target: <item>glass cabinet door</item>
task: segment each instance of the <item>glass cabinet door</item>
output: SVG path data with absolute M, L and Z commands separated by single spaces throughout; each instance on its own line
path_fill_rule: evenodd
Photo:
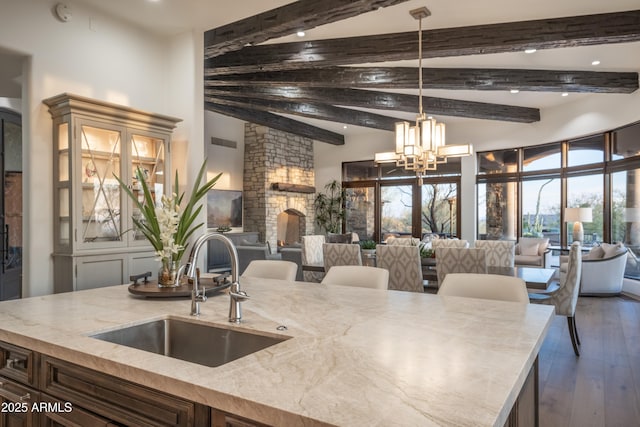
M 148 134 L 136 133 L 132 133 L 130 137 L 131 153 L 131 187 L 134 194 L 136 194 L 139 202 L 144 204 L 144 197 L 141 184 L 138 182 L 136 170 L 140 169 L 152 196 L 155 205 L 160 207 L 162 196 L 165 190 L 165 181 L 166 177 L 165 170 L 165 141 L 163 138 Z M 149 244 L 145 236 L 134 227 L 130 237 L 136 242 L 140 241 Z M 132 217 L 142 221 L 141 213 L 134 206 L 132 214 Z
M 80 160 L 81 166 L 79 175 L 81 182 L 81 208 L 82 222 L 77 231 L 81 234 L 76 238 L 80 244 L 88 244 L 106 242 L 118 242 L 122 240 L 122 192 L 118 182 L 114 176 L 122 177 L 122 131 L 117 129 L 111 129 L 90 124 L 81 123 L 79 127 L 81 150 Z

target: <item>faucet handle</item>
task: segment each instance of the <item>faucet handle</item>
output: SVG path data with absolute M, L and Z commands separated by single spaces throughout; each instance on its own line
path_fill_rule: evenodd
M 250 298 L 245 291 L 239 290 L 240 284 L 237 282 L 235 282 L 231 285 L 229 293 L 232 298 L 237 301 L 244 301 L 250 299 Z

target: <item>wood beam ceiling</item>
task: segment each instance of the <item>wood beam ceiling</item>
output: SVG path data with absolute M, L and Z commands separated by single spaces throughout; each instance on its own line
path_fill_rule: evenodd
M 283 7 L 207 32 L 205 62 L 205 109 L 333 144 L 345 144 L 342 135 L 272 113 L 277 112 L 388 130 L 397 119 L 346 107 L 416 112 L 418 96 L 358 89 L 414 89 L 418 87 L 417 69 L 404 67 L 354 67 L 345 65 L 417 59 L 416 32 L 390 34 L 254 46 L 250 46 L 268 39 L 342 19 L 382 7 L 400 3 L 405 0 L 352 1 L 330 0 L 301 0 Z M 640 10 L 632 11 L 423 31 L 423 56 L 427 58 L 472 55 L 522 51 L 527 48 L 545 49 L 640 41 Z M 630 93 L 638 89 L 638 73 L 544 70 L 423 68 L 424 89 L 504 91 L 514 89 L 525 91 L 606 93 Z M 531 123 L 540 119 L 539 109 L 441 98 L 423 97 L 424 108 L 429 114 Z
M 204 35 L 205 49 L 205 59 L 214 57 L 230 51 L 240 50 L 247 45 L 255 45 L 271 39 L 292 34 L 302 30 L 308 30 L 318 26 L 338 21 L 389 6 L 400 4 L 408 0 L 352 0 L 348 1 L 340 0 L 299 0 L 278 8 L 207 31 Z
M 423 31 L 423 57 L 429 58 L 487 54 L 522 51 L 528 48 L 547 49 L 640 41 L 640 10 L 632 11 L 570 17 L 430 30 Z M 399 33 L 246 47 L 240 51 L 231 52 L 205 60 L 205 68 L 209 68 L 210 75 L 289 70 L 294 69 L 417 59 L 416 32 Z
M 518 69 L 432 68 L 422 68 L 423 88 L 428 89 L 505 91 L 516 88 L 522 91 L 570 92 L 592 93 L 631 93 L 639 88 L 639 77 L 637 72 L 606 72 Z M 205 87 L 241 85 L 268 86 L 325 87 L 329 84 L 335 88 L 363 88 L 418 89 L 418 68 L 400 67 L 329 67 L 322 68 L 224 75 L 219 75 L 209 69 L 205 70 Z
M 298 103 L 302 105 L 317 104 L 323 104 L 327 106 L 335 105 L 416 113 L 418 109 L 419 96 L 376 91 L 325 87 L 321 88 L 307 88 L 295 86 L 272 87 L 268 86 L 226 86 L 205 88 L 205 96 L 235 99 L 242 98 L 244 103 L 250 103 L 257 100 L 267 100 L 277 102 Z M 423 97 L 424 110 L 429 114 L 526 123 L 532 123 L 540 120 L 540 113 L 538 109 L 523 107 L 458 100 L 430 97 Z M 366 121 L 359 123 L 361 110 L 341 109 L 334 118 L 323 118 L 329 120 L 366 126 Z M 304 107 L 299 111 L 295 107 L 286 112 L 293 114 L 302 114 Z M 262 106 L 266 106 L 264 102 L 258 102 Z M 394 123 L 400 119 L 393 119 Z
M 340 134 L 271 113 L 243 108 L 235 106 L 225 105 L 204 101 L 205 110 L 218 113 L 256 124 L 267 126 L 271 128 L 298 135 L 315 140 L 335 145 L 344 145 L 344 136 Z

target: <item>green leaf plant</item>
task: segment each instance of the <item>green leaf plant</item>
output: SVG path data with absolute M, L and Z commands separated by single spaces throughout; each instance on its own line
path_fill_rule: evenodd
M 216 183 L 220 177 L 221 173 L 210 180 L 201 184 L 205 175 L 206 159 L 200 169 L 186 205 L 182 208 L 182 203 L 185 195 L 184 191 L 179 196 L 175 193 L 170 197 L 162 196 L 162 207 L 157 208 L 143 172 L 139 167 L 136 171 L 136 177 L 142 188 L 143 199 L 141 203 L 128 185 L 117 176 L 114 176 L 122 188 L 132 201 L 134 207 L 140 211 L 142 219 L 132 217 L 134 225 L 149 241 L 160 258 L 167 256 L 167 249 L 177 256 L 173 258 L 179 262 L 188 246 L 188 241 L 195 231 L 202 227 L 204 223 L 194 224 L 202 209 L 202 205 L 198 203 Z M 165 248 L 166 239 L 163 239 L 162 218 L 159 219 L 158 212 L 161 216 L 167 213 L 178 215 L 177 223 L 172 231 L 173 243 L 171 248 Z M 179 178 L 176 170 L 175 178 L 174 191 L 179 189 Z

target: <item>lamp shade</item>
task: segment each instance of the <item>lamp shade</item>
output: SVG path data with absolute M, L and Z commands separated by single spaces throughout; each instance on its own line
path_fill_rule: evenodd
M 565 222 L 592 222 L 592 208 L 565 208 Z

